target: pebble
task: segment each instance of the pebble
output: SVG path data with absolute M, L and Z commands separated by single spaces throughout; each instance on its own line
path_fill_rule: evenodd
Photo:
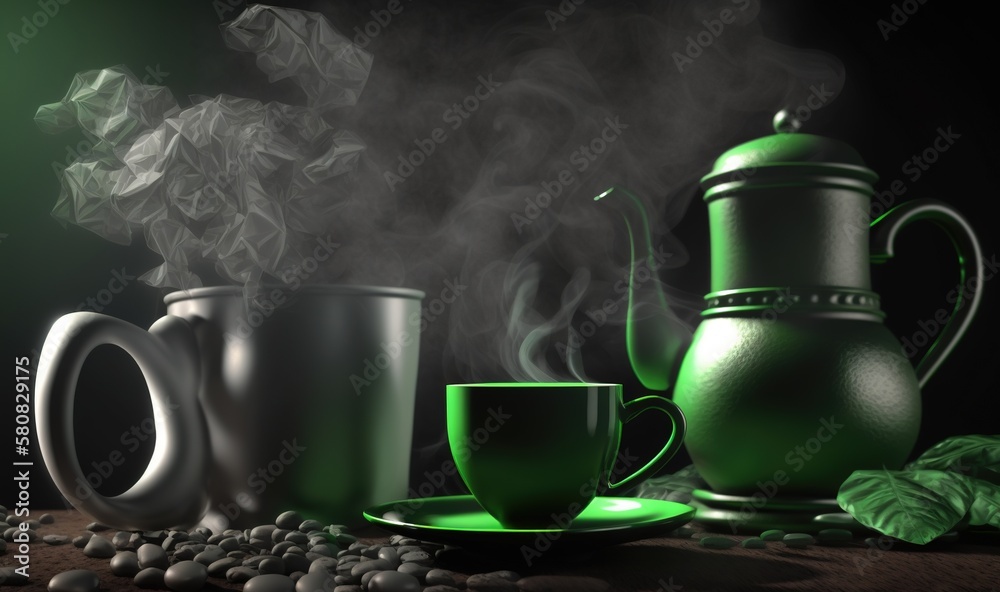
M 425 579 L 426 575 L 432 568 L 428 566 L 417 563 L 408 563 L 400 565 L 397 569 L 399 572 L 411 575 L 422 581 Z
M 316 572 L 307 574 L 297 579 L 295 585 L 295 592 L 324 592 L 333 588 L 333 577 L 324 572 Z
M 208 575 L 206 567 L 202 564 L 195 561 L 181 561 L 169 567 L 165 572 L 163 577 L 165 586 L 175 592 L 195 592 L 202 589 L 207 579 Z
M 147 543 L 139 547 L 136 553 L 140 569 L 144 569 L 150 567 L 154 567 L 166 570 L 169 566 L 168 558 L 166 552 L 161 546 L 151 543 Z
M 281 574 L 261 574 L 247 581 L 243 587 L 243 592 L 295 592 L 295 583 L 288 576 Z
M 105 525 L 98 522 L 90 522 L 84 529 L 93 532 L 98 532 L 105 531 L 110 529 L 110 527 Z
M 98 590 L 100 586 L 100 580 L 98 575 L 94 571 L 83 569 L 76 569 L 60 573 L 52 577 L 49 581 L 47 588 L 49 592 L 92 592 Z
M 70 537 L 63 535 L 46 535 L 42 537 L 43 542 L 47 544 L 55 546 L 58 545 L 62 545 L 70 542 Z
M 741 544 L 742 548 L 755 549 L 763 549 L 767 547 L 767 542 L 758 537 L 750 537 L 743 540 Z
M 87 543 L 93 536 L 93 532 L 88 532 L 76 537 L 72 541 L 74 546 L 78 548 L 85 548 Z
M 283 541 L 285 536 L 291 532 L 291 530 L 287 529 L 278 528 L 272 531 L 271 537 L 272 543 L 277 543 Z
M 235 551 L 240 549 L 240 545 L 238 541 L 235 537 L 227 537 L 222 539 L 218 542 L 218 546 L 226 552 L 230 552 Z
M 392 547 L 384 546 L 378 551 L 378 558 L 387 562 L 394 569 L 399 567 L 401 563 L 396 549 Z
M 275 521 L 275 525 L 279 528 L 291 530 L 296 530 L 303 523 L 304 519 L 297 511 L 287 511 L 280 514 Z
M 336 559 L 332 558 L 322 558 L 313 562 L 309 568 L 308 573 L 321 572 L 327 572 L 332 578 L 335 574 L 336 576 L 338 563 Z
M 764 531 L 760 536 L 761 539 L 765 541 L 781 541 L 785 537 L 786 533 L 782 530 L 773 529 Z
M 299 545 L 306 545 L 309 541 L 309 536 L 302 532 L 296 531 L 292 531 L 285 535 L 284 541 L 293 543 Z
M 714 549 L 728 549 L 734 547 L 739 544 L 739 541 L 731 538 L 718 536 L 708 536 L 700 539 L 701 546 Z
M 420 583 L 414 576 L 396 571 L 383 571 L 376 574 L 368 583 L 368 592 L 421 592 L 421 587 Z
M 363 588 L 359 585 L 337 585 L 333 590 L 333 592 L 362 592 Z
M 141 569 L 138 560 L 137 553 L 132 551 L 120 551 L 110 560 L 110 567 L 113 574 L 118 576 L 133 577 L 138 574 Z
M 423 588 L 423 592 L 462 592 L 462 590 L 458 588 L 452 586 L 444 585 L 434 585 Z
M 250 579 L 259 575 L 258 571 L 248 567 L 242 566 L 231 568 L 226 572 L 226 580 L 232 583 L 244 583 Z
M 791 533 L 784 536 L 782 540 L 788 547 L 797 548 L 804 548 L 815 543 L 817 541 L 811 535 L 803 533 Z
M 272 532 L 278 527 L 274 525 L 260 525 L 255 527 L 250 531 L 249 538 L 252 539 L 266 539 L 270 540 Z
M 352 577 L 361 577 L 369 571 L 385 571 L 391 569 L 391 567 L 385 560 L 374 560 L 366 561 L 356 564 L 351 570 Z
M 408 552 L 400 556 L 400 560 L 404 563 L 417 562 L 431 562 L 432 558 L 430 554 L 422 550 L 414 551 Z
M 15 567 L 4 567 L 0 569 L 0 585 L 17 586 L 29 584 L 29 577 L 21 574 L 15 571 Z
M 111 558 L 116 554 L 116 550 L 113 544 L 107 539 L 101 536 L 92 536 L 85 546 L 82 552 L 87 556 L 93 558 Z
M 572 590 L 576 592 L 608 592 L 612 587 L 607 581 L 593 577 L 579 576 L 540 575 L 527 577 L 517 582 L 517 587 L 524 592 L 556 592 L 564 590 Z
M 818 540 L 820 544 L 836 544 L 848 542 L 853 539 L 853 534 L 850 530 L 835 528 L 821 530 L 818 534 Z
M 139 588 L 156 589 L 162 589 L 164 586 L 164 570 L 159 568 L 149 567 L 151 568 L 142 569 L 133 579 L 134 584 Z
M 55 519 L 53 515 L 49 513 L 43 513 L 39 518 L 39 522 L 42 524 L 51 524 L 55 522 Z
M 148 542 L 147 539 L 138 533 L 133 533 L 129 536 L 128 547 L 130 550 L 137 549 Z M 161 543 L 158 541 L 153 541 L 157 544 Z

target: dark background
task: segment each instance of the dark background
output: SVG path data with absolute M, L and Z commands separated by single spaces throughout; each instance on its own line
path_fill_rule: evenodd
M 178 96 L 227 92 L 239 95 L 253 85 L 241 78 L 246 59 L 234 66 L 218 35 L 218 25 L 239 13 L 239 7 L 219 17 L 216 3 L 188 1 L 124 2 L 72 1 L 15 55 L 7 43 L 0 48 L 3 189 L 0 201 L 0 273 L 3 281 L 0 332 L 5 360 L 37 354 L 50 323 L 105 287 L 113 271 L 124 267 L 134 276 L 160 262 L 138 240 L 130 248 L 114 245 L 76 227 L 63 228 L 49 215 L 60 187 L 50 164 L 66 159 L 66 148 L 83 138 L 74 132 L 52 137 L 40 133 L 31 119 L 38 105 L 61 99 L 75 72 L 123 63 L 138 73 L 154 63 L 171 74 L 164 83 Z M 978 233 L 987 260 L 998 250 L 994 170 L 1000 154 L 997 148 L 995 14 L 954 2 L 906 3 L 919 9 L 885 40 L 876 21 L 890 18 L 895 6 L 887 1 L 844 6 L 838 3 L 764 0 L 754 23 L 766 38 L 792 47 L 827 52 L 844 64 L 844 87 L 834 102 L 813 115 L 806 131 L 841 139 L 854 146 L 881 177 L 878 190 L 901 178 L 909 187 L 902 199 L 933 197 L 951 203 L 966 215 Z M 996 414 L 987 412 L 998 391 L 1000 352 L 996 333 L 998 288 L 988 281 L 980 311 L 968 334 L 924 390 L 924 422 L 916 453 L 947 436 L 968 433 L 998 433 Z M 532 14 L 539 20 L 557 3 L 406 3 L 397 28 L 388 27 L 370 47 L 377 59 L 418 59 L 426 49 L 424 67 L 446 80 L 454 73 L 449 54 L 470 62 L 479 48 L 480 34 L 510 14 Z M 874 287 L 889 314 L 886 323 L 898 336 L 913 336 L 919 320 L 930 318 L 958 279 L 953 254 L 945 237 L 913 228 L 899 239 L 897 260 L 873 270 Z M 77 391 L 77 424 L 83 467 L 118 445 L 118 435 L 151 413 L 139 373 L 123 352 L 104 347 L 91 356 Z M 424 343 L 418 395 L 413 474 L 439 465 L 443 456 L 443 385 L 464 379 L 449 363 L 440 331 Z M 695 296 L 708 289 L 708 241 L 705 209 L 698 194 L 673 230 L 690 255 L 688 264 L 673 271 L 669 284 Z M 163 314 L 162 291 L 134 281 L 102 311 L 144 327 Z M 369 12 L 386 6 L 379 1 L 349 3 L 275 3 L 324 12 L 341 31 L 348 32 L 372 19 Z M 906 161 L 932 144 L 939 127 L 950 127 L 962 137 L 916 182 L 901 170 Z M 768 133 L 772 111 L 748 107 L 742 123 L 708 152 L 714 156 L 737 143 Z M 595 14 L 665 14 L 651 2 L 612 3 L 588 0 L 566 21 Z M 625 383 L 627 393 L 641 390 L 620 353 L 598 363 L 602 373 L 593 379 Z M 32 506 L 61 507 L 61 498 L 42 473 L 36 446 Z M 34 1 L 6 1 L 0 9 L 1 33 L 19 30 L 21 17 L 40 10 Z M 634 451 L 650 451 L 658 425 L 655 418 L 641 418 L 623 443 Z M 140 452 L 131 471 L 118 471 L 102 492 L 121 491 L 145 461 Z M 0 410 L 0 432 L 13 433 L 13 396 Z M 406 47 L 408 27 L 427 27 L 420 43 Z M 5 477 L 0 487 L 0 503 L 11 504 L 12 482 Z M 8 441 L 0 454 L 3 476 L 14 457 Z M 695 180 L 710 169 L 711 156 L 689 175 Z M 390 162 L 399 149 L 389 143 L 381 153 Z M 688 463 L 682 452 L 670 465 L 676 469 Z M 627 73 L 631 57 L 622 49 L 621 66 Z M 396 144 L 404 147 L 414 136 L 407 133 Z M 378 87 L 375 71 L 366 93 Z M 614 56 L 614 45 L 599 49 Z M 697 31 L 697 22 L 679 28 Z M 438 290 L 415 282 L 410 287 Z M 683 52 L 683 35 L 674 44 Z

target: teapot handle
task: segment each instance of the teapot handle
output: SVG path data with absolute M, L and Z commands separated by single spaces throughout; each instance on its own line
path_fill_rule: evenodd
M 964 217 L 948 204 L 933 199 L 918 199 L 896 206 L 871 223 L 872 231 L 871 262 L 883 263 L 894 256 L 894 240 L 899 231 L 912 222 L 920 220 L 930 220 L 945 231 L 955 247 L 960 267 L 959 293 L 946 323 L 923 357 L 916 366 L 916 373 L 919 385 L 922 388 L 949 354 L 966 331 L 981 302 L 981 289 L 984 279 L 981 248 L 972 227 Z
M 194 524 L 203 514 L 208 502 L 202 487 L 207 469 L 208 439 L 205 420 L 197 399 L 200 371 L 197 342 L 191 326 L 182 317 L 166 316 L 154 323 L 148 331 L 116 318 L 90 312 L 75 312 L 63 316 L 54 323 L 47 336 L 40 357 L 35 396 L 36 428 L 43 459 L 58 489 L 76 507 L 109 526 L 125 530 L 152 530 Z M 89 353 L 102 344 L 115 344 L 132 356 L 146 380 L 153 407 L 155 442 L 151 460 L 141 478 L 126 491 L 110 498 L 96 491 L 79 466 L 74 437 L 74 401 L 78 378 Z

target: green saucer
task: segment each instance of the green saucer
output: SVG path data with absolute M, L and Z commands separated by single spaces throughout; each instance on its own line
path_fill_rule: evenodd
M 692 493 L 691 505 L 696 509 L 695 521 L 720 530 L 728 530 L 734 533 L 754 534 L 766 529 L 777 529 L 800 532 L 816 532 L 829 528 L 841 528 L 859 532 L 867 532 L 867 528 L 841 509 L 835 499 L 775 497 L 768 499 L 760 497 L 725 495 L 702 489 L 694 489 Z
M 550 528 L 530 529 L 506 529 L 480 506 L 471 495 L 402 500 L 378 505 L 364 512 L 364 517 L 370 522 L 387 530 L 422 540 L 461 546 L 473 545 L 495 547 L 535 545 L 543 539 L 553 546 L 565 547 L 594 547 L 611 545 L 664 535 L 690 521 L 696 512 L 693 507 L 676 502 L 638 498 L 598 497 L 565 529 L 558 528 L 555 518 Z

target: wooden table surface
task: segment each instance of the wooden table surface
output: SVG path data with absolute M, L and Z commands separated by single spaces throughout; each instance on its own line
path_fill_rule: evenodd
M 528 568 L 513 560 L 459 552 L 437 565 L 466 575 L 499 569 L 511 569 L 523 575 L 591 576 L 606 581 L 608 591 L 680 592 L 739 590 L 814 590 L 818 591 L 891 590 L 931 592 L 958 591 L 1000 592 L 1000 545 L 977 541 L 961 541 L 916 549 L 899 543 L 884 551 L 866 546 L 861 540 L 839 547 L 813 546 L 799 550 L 775 542 L 760 550 L 737 548 L 717 550 L 702 547 L 696 538 L 665 538 L 649 539 L 605 548 L 571 560 L 551 561 Z M 30 545 L 30 583 L 17 587 L 22 590 L 45 590 L 50 577 L 64 570 L 86 568 L 100 574 L 102 590 L 136 590 L 130 578 L 112 575 L 108 559 L 91 559 L 73 545 L 50 546 L 39 541 Z M 41 527 L 39 535 L 52 534 L 79 535 L 91 518 L 75 510 L 52 510 L 56 522 Z M 356 532 L 364 542 L 387 542 L 388 533 L 374 529 Z M 231 584 L 222 579 L 210 578 L 205 590 L 241 589 L 243 585 Z M 0 554 L 0 567 L 16 566 L 14 545 L 8 543 L 7 552 Z M 554 589 L 580 592 L 580 584 L 567 580 Z M 99 533 L 109 538 L 114 534 L 113 530 Z M 33 518 L 43 513 L 35 510 Z

